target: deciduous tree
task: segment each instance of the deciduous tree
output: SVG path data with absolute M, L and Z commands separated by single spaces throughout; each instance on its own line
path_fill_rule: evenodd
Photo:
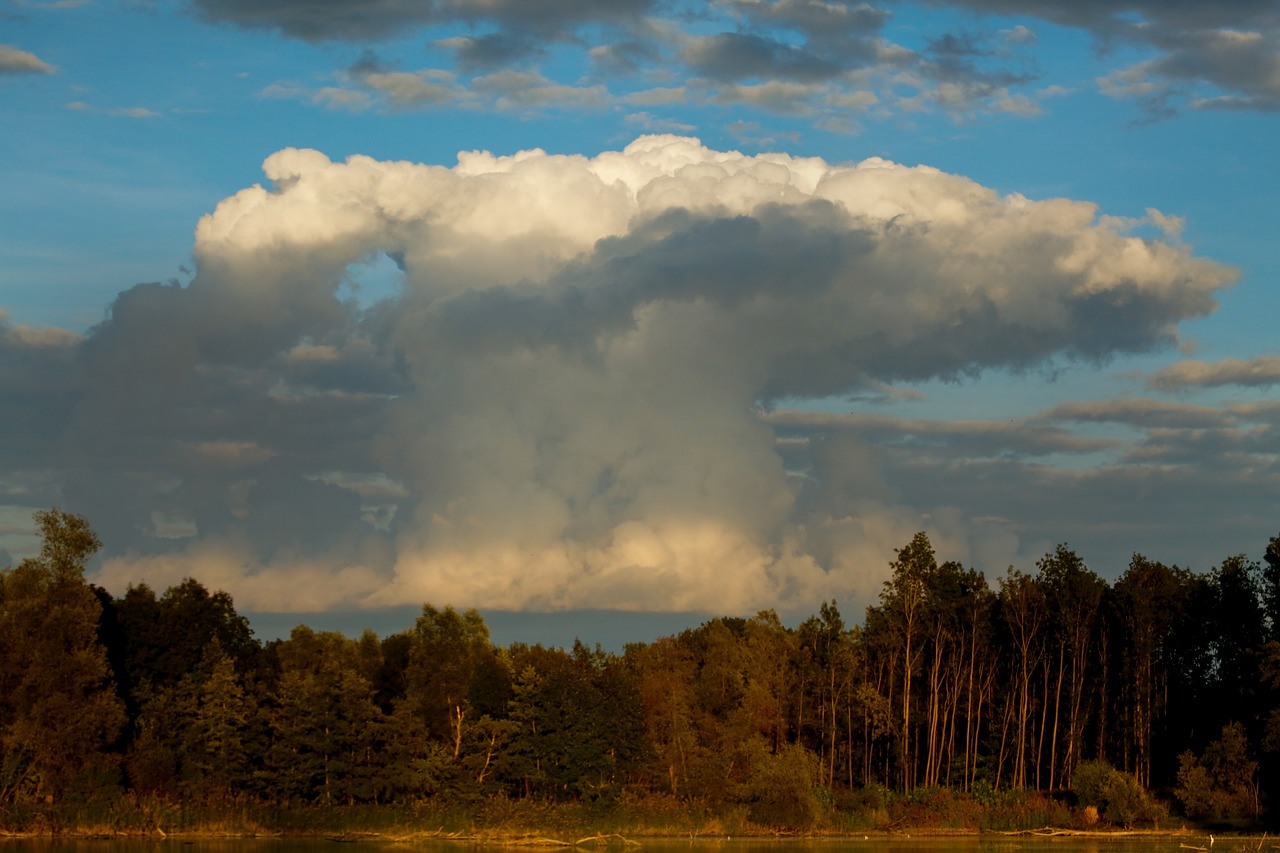
M 84 580 L 85 563 L 101 545 L 85 518 L 55 509 L 34 514 L 43 539 L 40 554 L 0 573 L 0 802 L 41 798 L 59 799 L 71 793 L 91 793 L 118 784 L 118 757 L 112 751 L 125 720 L 123 706 L 116 692 L 105 649 L 97 641 L 101 605 Z

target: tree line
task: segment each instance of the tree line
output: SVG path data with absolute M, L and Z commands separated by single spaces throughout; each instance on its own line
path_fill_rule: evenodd
M 1107 582 L 1062 544 L 1027 572 L 1011 567 L 992 584 L 981 572 L 939 559 L 924 532 L 896 551 L 888 581 L 860 624 L 847 623 L 833 600 L 792 629 L 769 610 L 748 618 L 726 617 L 614 654 L 586 646 L 494 645 L 480 613 L 426 605 L 409 629 L 381 638 L 369 630 L 357 638 L 298 626 L 288 639 L 260 644 L 228 595 L 190 579 L 159 594 L 142 584 L 117 597 L 85 581 L 84 566 L 100 544 L 85 518 L 53 509 L 35 514 L 44 541 L 40 555 L 0 572 L 0 803 L 59 802 L 131 794 L 210 803 L 351 804 L 494 797 L 609 803 L 630 795 L 745 806 L 759 823 L 804 824 L 872 789 L 909 793 L 942 788 L 982 798 L 1013 790 L 1072 791 L 1128 823 L 1150 790 L 1191 819 L 1259 818 L 1280 761 L 1280 537 L 1271 540 L 1259 562 L 1237 555 L 1202 573 L 1135 556 L 1116 581 Z

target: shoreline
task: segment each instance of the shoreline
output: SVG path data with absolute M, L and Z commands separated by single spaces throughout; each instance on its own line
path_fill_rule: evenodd
M 357 831 L 344 833 L 298 830 L 223 831 L 204 829 L 162 831 L 110 830 L 99 827 L 83 827 L 53 832 L 0 830 L 0 843 L 9 840 L 69 839 L 86 840 L 175 840 L 183 842 L 241 840 L 309 840 L 342 843 L 410 843 L 437 841 L 511 847 L 556 848 L 642 846 L 644 842 L 681 841 L 697 842 L 806 841 L 846 841 L 869 840 L 885 841 L 991 837 L 1107 840 L 1130 839 L 1206 839 L 1212 834 L 1203 829 L 1079 829 L 1052 827 L 1015 830 L 921 827 L 917 828 L 871 829 L 863 831 L 790 831 L 761 828 L 728 835 L 722 832 L 672 833 L 601 833 L 570 840 L 543 835 L 535 830 L 462 832 L 426 831 L 395 832 Z M 1257 850 L 1269 838 L 1268 832 L 1216 833 L 1212 836 L 1235 843 L 1258 841 Z M 1183 845 L 1183 849 L 1204 850 L 1208 848 Z

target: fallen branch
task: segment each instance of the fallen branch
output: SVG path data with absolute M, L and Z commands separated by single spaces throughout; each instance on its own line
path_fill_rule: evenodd
M 604 845 L 608 844 L 615 840 L 625 845 L 639 846 L 639 842 L 628 839 L 621 835 L 616 833 L 603 834 L 586 837 L 574 842 L 574 846 L 578 846 L 587 844 Z

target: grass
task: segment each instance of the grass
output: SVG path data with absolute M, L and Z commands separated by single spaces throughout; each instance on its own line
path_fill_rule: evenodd
M 791 835 L 942 834 L 1038 830 L 1049 826 L 1080 830 L 1107 829 L 1090 823 L 1092 817 L 1062 801 L 1032 792 L 1004 792 L 974 796 L 944 788 L 929 788 L 902 795 L 876 788 L 839 792 L 826 798 L 824 811 L 811 826 L 791 827 L 752 822 L 749 804 L 693 802 L 662 795 L 624 795 L 610 802 L 585 803 L 491 797 L 462 800 L 435 798 L 394 805 L 282 806 L 251 801 L 205 804 L 129 795 L 76 804 L 0 806 L 0 835 L 102 837 L 272 837 L 411 840 L 434 837 L 524 843 L 544 842 L 569 843 L 583 839 L 735 837 Z

